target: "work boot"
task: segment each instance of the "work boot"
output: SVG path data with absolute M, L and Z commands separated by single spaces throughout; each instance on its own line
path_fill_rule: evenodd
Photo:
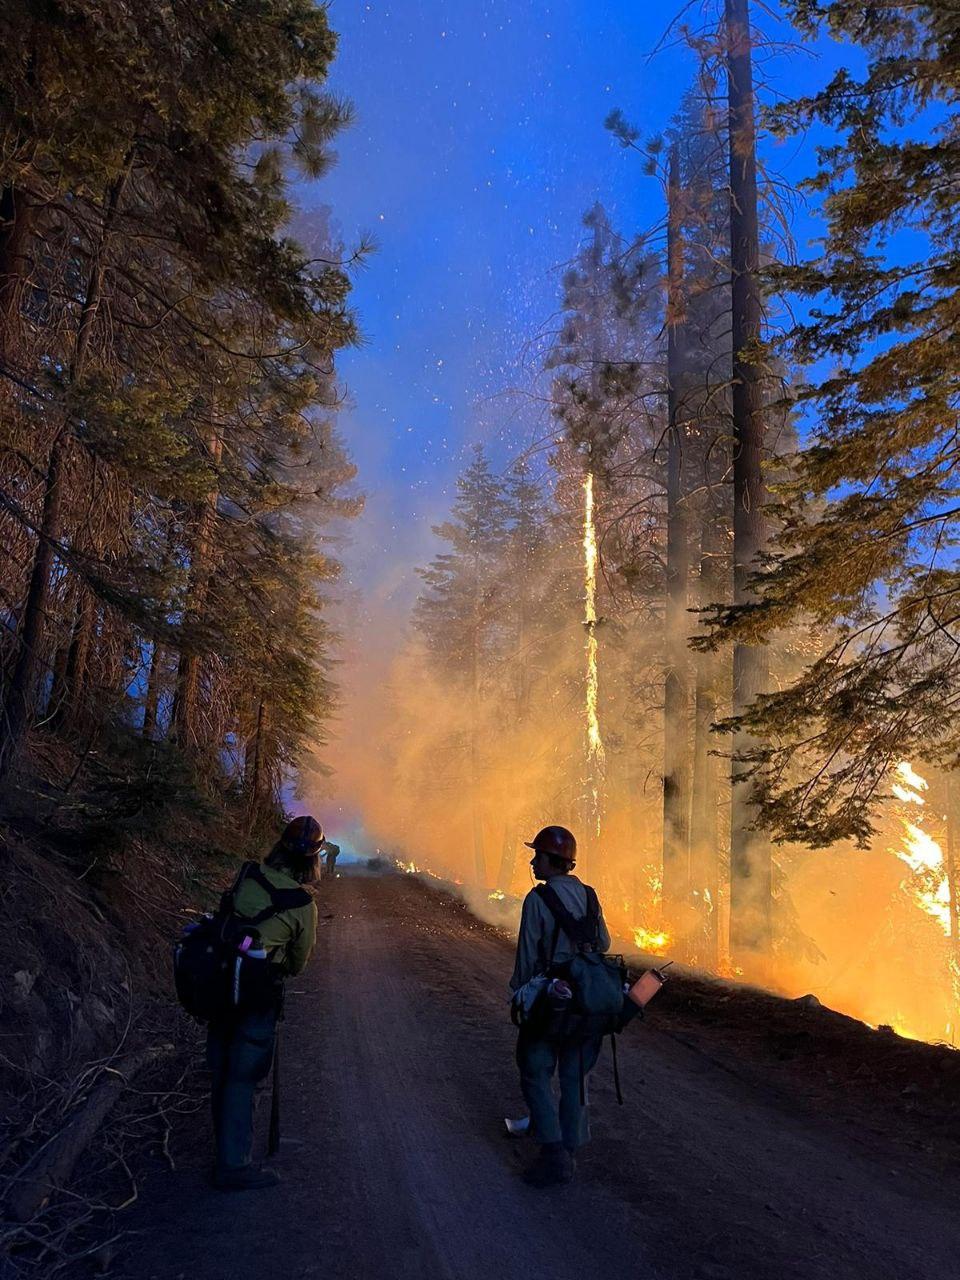
M 572 1179 L 575 1171 L 575 1162 L 569 1152 L 564 1149 L 561 1143 L 543 1144 L 537 1158 L 524 1174 L 524 1180 L 530 1185 L 539 1188 L 568 1184 Z
M 220 1170 L 215 1173 L 214 1184 L 220 1190 L 238 1191 L 269 1188 L 278 1184 L 280 1180 L 278 1173 L 274 1170 L 251 1164 L 237 1168 Z

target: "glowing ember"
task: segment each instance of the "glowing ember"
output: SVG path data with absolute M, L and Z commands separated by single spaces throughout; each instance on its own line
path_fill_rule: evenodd
M 504 892 L 498 889 L 496 889 L 487 896 L 490 901 L 500 901 L 504 900 L 506 896 Z
M 663 954 L 670 943 L 670 935 L 663 931 L 651 931 L 637 925 L 633 931 L 634 943 L 641 951 L 652 954 Z
M 592 472 L 587 474 L 584 484 L 584 525 L 585 611 L 584 620 L 587 633 L 586 650 L 587 661 L 586 689 L 587 762 L 597 833 L 599 834 L 601 822 L 601 787 L 605 756 L 598 713 L 598 648 L 596 634 L 597 615 L 596 610 L 596 574 L 598 557 L 594 513 L 594 478 Z

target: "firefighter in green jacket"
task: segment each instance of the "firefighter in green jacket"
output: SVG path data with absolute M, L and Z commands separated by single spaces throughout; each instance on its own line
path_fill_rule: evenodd
M 216 1146 L 215 1185 L 224 1190 L 256 1189 L 271 1186 L 280 1181 L 276 1172 L 251 1163 L 255 1086 L 268 1075 L 273 1059 L 282 1001 L 282 977 L 296 975 L 305 968 L 316 941 L 317 905 L 299 887 L 319 879 L 318 858 L 324 832 L 314 818 L 305 816 L 293 820 L 261 865 L 241 880 L 234 905 L 238 916 L 250 920 L 272 904 L 278 891 L 298 904 L 278 910 L 256 926 L 260 942 L 276 972 L 277 1001 L 264 1011 L 233 1014 L 209 1024 L 206 1056 L 212 1077 L 212 1104 Z

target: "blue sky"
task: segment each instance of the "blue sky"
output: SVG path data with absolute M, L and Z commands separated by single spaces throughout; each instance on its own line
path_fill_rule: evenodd
M 599 199 L 626 235 L 653 226 L 660 220 L 659 185 L 643 173 L 639 157 L 621 149 L 602 126 L 615 105 L 648 136 L 665 128 L 692 76 L 693 56 L 679 43 L 650 56 L 680 4 L 634 0 L 331 0 L 331 19 L 342 40 L 330 87 L 354 101 L 358 121 L 340 140 L 335 171 L 305 194 L 306 206 L 328 204 L 348 246 L 369 230 L 379 248 L 357 279 L 353 298 L 366 340 L 362 348 L 343 354 L 338 365 L 351 399 L 340 421 L 358 467 L 368 510 L 351 530 L 346 580 L 373 600 L 404 604 L 417 588 L 412 566 L 430 559 L 434 546 L 429 524 L 441 518 L 471 442 L 483 438 L 501 463 L 546 429 L 544 409 L 531 399 L 538 341 L 556 318 L 560 268 L 577 250 L 582 212 Z M 808 89 L 826 77 L 843 52 L 829 46 L 817 59 L 794 51 L 770 57 L 764 71 L 787 95 Z M 788 175 L 808 169 L 811 149 L 791 143 L 772 159 Z M 815 229 L 802 213 L 797 223 L 801 241 Z

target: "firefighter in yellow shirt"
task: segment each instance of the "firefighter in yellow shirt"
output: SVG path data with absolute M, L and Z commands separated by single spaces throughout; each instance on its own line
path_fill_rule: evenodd
M 277 998 L 264 1010 L 230 1013 L 209 1023 L 206 1058 L 212 1075 L 212 1101 L 216 1147 L 215 1185 L 224 1190 L 258 1189 L 276 1184 L 279 1179 L 276 1172 L 251 1163 L 255 1085 L 268 1075 L 272 1063 L 282 1000 L 282 978 L 300 973 L 308 962 L 316 940 L 317 910 L 314 901 L 301 886 L 319 879 L 318 859 L 324 833 L 314 818 L 305 816 L 293 819 L 261 865 L 251 864 L 236 890 L 235 909 L 238 919 L 255 920 L 259 945 L 265 952 L 275 974 Z

